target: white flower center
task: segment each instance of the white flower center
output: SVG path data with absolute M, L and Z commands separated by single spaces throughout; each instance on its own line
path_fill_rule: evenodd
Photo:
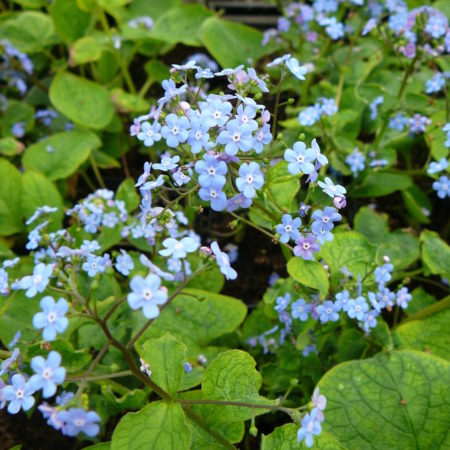
M 325 215 L 322 219 L 322 220 L 324 223 L 328 223 L 330 219 L 326 216 Z
M 310 246 L 308 243 L 304 243 L 303 246 L 304 249 L 307 250 L 311 247 Z
M 285 227 L 285 231 L 288 232 L 290 232 L 292 229 L 291 225 L 286 225 Z
M 52 376 L 52 370 L 49 368 L 47 368 L 43 371 L 42 376 L 43 378 L 47 380 L 51 378 Z
M 201 131 L 197 131 L 195 135 L 195 137 L 198 141 L 199 140 L 202 138 L 202 134 Z
M 217 195 L 216 191 L 212 190 L 210 191 L 210 195 L 212 198 L 216 198 L 217 196 Z
M 39 274 L 35 276 L 33 282 L 34 280 L 34 284 L 39 284 L 43 279 L 42 275 Z
M 73 422 L 76 427 L 80 428 L 84 427 L 85 423 L 86 423 L 85 419 L 81 418 L 76 418 Z
M 172 133 L 173 135 L 177 135 L 179 132 L 179 128 L 178 126 L 174 126 L 172 129 Z
M 232 138 L 234 142 L 238 142 L 240 139 L 240 134 L 236 132 L 236 133 L 233 134 Z
M 47 318 L 48 322 L 52 323 L 56 320 L 57 316 L 54 312 L 50 312 L 47 316 Z
M 215 112 L 214 110 L 213 116 L 215 120 L 216 118 L 216 120 L 220 118 L 221 116 L 221 112 L 217 110 Z
M 216 169 L 214 167 L 210 167 L 208 170 L 209 175 L 213 176 L 214 175 L 216 174 Z
M 147 134 L 148 137 L 153 137 L 153 130 L 151 129 L 149 130 L 148 130 L 146 134 Z
M 359 312 L 361 311 L 361 307 L 358 305 L 356 305 L 355 308 L 356 311 Z
M 248 175 L 246 179 L 247 183 L 249 184 L 253 183 L 253 179 L 254 180 L 252 175 Z
M 17 389 L 16 393 L 16 397 L 19 399 L 23 398 L 25 395 L 25 393 L 23 389 L 22 388 L 18 388 L 20 389 Z
M 143 290 L 142 295 L 143 296 L 145 300 L 150 300 L 153 296 L 153 294 L 151 290 L 146 288 L 146 289 Z
M 298 163 L 302 163 L 304 160 L 304 156 L 302 155 L 298 155 L 297 158 L 296 157 Z
M 179 242 L 175 244 L 174 247 L 175 250 L 182 250 L 183 248 L 183 244 Z
M 247 124 L 249 120 L 247 116 L 245 115 L 243 115 L 242 118 L 242 122 Z

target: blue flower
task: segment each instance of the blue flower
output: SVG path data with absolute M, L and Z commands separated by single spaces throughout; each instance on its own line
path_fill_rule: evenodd
M 299 228 L 301 225 L 301 219 L 297 218 L 293 219 L 291 215 L 285 213 L 282 217 L 282 223 L 276 226 L 276 232 L 281 235 L 279 241 L 282 243 L 287 243 L 290 239 L 294 240 L 294 241 L 300 237 Z
M 307 150 L 305 143 L 301 142 L 296 142 L 293 147 L 293 149 L 286 149 L 284 153 L 284 158 L 288 163 L 288 170 L 292 175 L 296 175 L 300 173 L 305 174 L 309 174 L 314 171 L 314 166 L 312 162 L 315 158 L 315 151 L 309 147 Z
M 335 303 L 336 307 L 345 312 L 349 311 L 348 310 L 348 303 L 350 300 L 349 290 L 344 290 L 342 291 L 337 293 L 335 297 Z
M 319 387 L 317 387 L 314 391 L 311 399 L 313 404 L 318 411 L 317 418 L 321 423 L 324 419 L 323 411 L 325 410 L 327 401 L 325 396 L 319 394 Z
M 389 123 L 389 128 L 394 129 L 398 131 L 403 131 L 407 124 L 409 119 L 403 115 L 404 114 L 400 112 L 395 115 L 395 116 L 390 118 Z
M 317 238 L 313 234 L 309 234 L 305 237 L 301 235 L 295 242 L 296 244 L 293 250 L 294 255 L 302 257 L 305 260 L 313 260 L 314 258 L 313 253 L 320 250 L 320 245 L 316 242 Z
M 142 308 L 144 316 L 150 319 L 156 318 L 159 314 L 159 310 L 158 305 L 163 305 L 167 299 L 167 291 L 161 287 L 161 280 L 156 274 L 150 274 L 145 278 L 139 275 L 131 279 L 130 286 L 132 292 L 128 294 L 127 299 L 129 306 L 134 310 Z
M 234 211 L 240 208 L 248 208 L 250 207 L 252 203 L 252 199 L 246 198 L 243 194 L 239 194 L 227 200 L 226 209 L 229 213 L 230 212 Z
M 193 238 L 189 237 L 185 237 L 179 240 L 172 238 L 168 238 L 163 241 L 164 249 L 159 251 L 159 254 L 166 257 L 171 257 L 177 259 L 185 258 L 187 255 L 187 253 L 191 253 L 197 250 L 198 244 Z
M 83 433 L 90 437 L 96 436 L 100 430 L 98 422 L 100 422 L 100 418 L 98 414 L 92 411 L 87 412 L 80 408 L 69 408 L 71 409 L 59 411 L 56 415 L 56 421 L 63 423 L 62 429 L 61 430 L 64 435 L 69 436 L 75 436 L 81 433 Z
M 318 227 L 322 226 L 325 230 L 329 231 L 334 228 L 334 222 L 342 220 L 342 216 L 338 213 L 336 209 L 332 207 L 325 207 L 323 211 L 319 210 L 314 211 L 311 217 L 314 221 L 311 228 Z
M 338 110 L 338 107 L 334 98 L 330 98 L 328 99 L 326 98 L 322 98 L 318 100 L 322 101 L 321 102 L 320 108 L 322 113 L 326 115 L 327 116 L 331 116 L 335 114 Z
M 60 367 L 61 363 L 61 356 L 57 351 L 52 351 L 48 354 L 47 361 L 41 356 L 34 357 L 31 362 L 31 367 L 36 374 L 30 378 L 29 383 L 35 391 L 42 389 L 43 393 L 43 398 L 47 398 L 51 397 L 56 393 L 57 385 L 63 383 L 66 375 L 66 370 L 64 367 Z
M 8 295 L 10 290 L 9 289 L 9 276 L 5 269 L 1 268 L 0 269 L 0 294 L 4 296 Z
M 170 79 L 171 80 L 163 80 L 162 82 L 162 86 L 165 92 L 164 91 L 164 96 L 162 100 L 160 98 L 159 102 L 160 104 L 169 101 L 174 98 L 181 95 L 186 92 L 188 86 L 184 85 L 183 85 L 178 88 L 177 88 L 175 83 L 174 81 Z
M 253 140 L 253 147 L 256 153 L 261 153 L 263 149 L 263 146 L 269 144 L 272 140 L 272 135 L 270 131 L 270 127 L 268 124 L 264 124 L 257 132 L 254 137 Z
M 404 287 L 397 292 L 396 300 L 398 306 L 404 309 L 406 309 L 408 305 L 408 302 L 411 301 L 412 297 L 408 290 L 408 288 Z
M 173 148 L 177 147 L 181 143 L 186 142 L 188 135 L 188 129 L 190 125 L 189 120 L 184 116 L 179 117 L 171 112 L 165 119 L 166 124 L 161 129 L 161 134 L 166 140 L 167 145 Z
M 38 292 L 40 293 L 44 291 L 48 284 L 51 276 L 53 272 L 53 264 L 48 264 L 40 263 L 36 265 L 33 271 L 33 275 L 23 277 L 17 284 L 16 288 L 26 290 L 25 295 L 29 298 L 34 297 Z
M 134 269 L 134 264 L 132 259 L 122 248 L 121 253 L 121 255 L 117 256 L 115 266 L 117 271 L 121 273 L 122 275 L 127 276 L 129 275 L 130 271 Z
M 2 391 L 2 395 L 3 399 L 10 402 L 7 409 L 10 414 L 16 414 L 22 409 L 27 412 L 34 404 L 36 399 L 32 396 L 35 391 L 31 385 L 25 379 L 21 374 L 16 374 L 12 376 L 11 383 L 13 384 L 5 386 Z
M 188 183 L 191 179 L 191 177 L 186 174 L 182 169 L 179 169 L 171 174 L 177 186 L 182 186 Z M 191 173 L 191 171 L 188 172 Z
M 300 319 L 298 320 L 304 321 L 308 320 L 308 308 L 306 303 L 304 299 L 302 298 L 303 299 L 299 299 L 292 304 L 291 309 L 291 314 L 294 319 Z
M 414 134 L 419 134 L 425 132 L 426 128 L 431 122 L 429 118 L 425 116 L 421 116 L 420 114 L 415 114 L 413 117 L 408 120 L 408 123 L 410 127 L 410 132 Z
M 65 316 L 69 308 L 67 301 L 63 298 L 60 298 L 56 304 L 53 298 L 49 296 L 44 296 L 40 302 L 41 312 L 36 313 L 33 318 L 33 326 L 37 329 L 43 329 L 43 339 L 46 341 L 52 341 L 56 338 L 56 334 L 64 332 L 68 325 L 68 320 Z
M 339 315 L 337 311 L 336 312 L 335 304 L 331 301 L 327 300 L 322 304 L 317 307 L 317 312 L 319 315 L 319 319 L 321 323 L 325 323 L 329 321 L 333 321 L 334 322 L 338 320 L 339 320 Z
M 246 152 L 252 148 L 253 139 L 251 126 L 240 124 L 236 118 L 227 122 L 225 130 L 221 131 L 217 138 L 217 142 L 225 146 L 225 151 L 228 155 L 233 156 L 237 154 L 239 150 Z
M 264 178 L 259 165 L 255 162 L 251 162 L 249 163 L 244 163 L 240 166 L 239 171 L 239 176 L 236 180 L 236 185 L 239 191 L 242 192 L 245 197 L 250 198 L 254 198 L 256 195 L 256 190 L 261 188 L 264 183 Z
M 307 74 L 307 70 L 306 66 L 301 66 L 296 58 L 292 57 L 287 60 L 286 60 L 285 64 L 286 66 L 293 75 L 300 80 L 305 80 L 305 75 Z
M 431 79 L 426 81 L 426 87 L 425 92 L 428 94 L 436 93 L 442 90 L 442 89 L 445 85 L 446 81 L 446 74 L 441 74 L 443 73 L 437 72 Z
M 214 75 L 209 68 L 201 69 L 203 68 L 197 68 L 197 73 L 196 71 L 195 77 L 196 79 L 205 78 L 207 79 L 214 78 Z
M 371 327 L 372 328 L 376 327 L 377 323 L 377 317 L 380 313 L 376 310 L 370 310 L 364 315 L 363 320 L 363 329 L 367 332 L 369 332 Z
M 135 187 L 139 187 L 143 185 L 147 180 L 149 178 L 152 165 L 152 163 L 146 162 L 144 164 L 144 171 L 140 176 L 136 184 L 135 183 Z
M 322 188 L 323 192 L 333 198 L 337 196 L 340 197 L 345 197 L 346 189 L 343 187 L 339 185 L 334 185 L 333 181 L 328 177 L 325 177 L 325 183 L 321 181 L 318 182 L 319 186 Z
M 448 177 L 446 176 L 441 176 L 437 181 L 433 182 L 432 186 L 435 191 L 437 191 L 438 198 L 445 199 L 446 197 L 450 197 L 450 181 Z
M 2 361 L 0 368 L 0 376 L 2 376 L 8 373 L 13 364 L 17 361 L 17 359 L 20 354 L 20 352 L 19 348 L 15 348 L 12 353 L 10 357 Z M 1 393 L 1 388 L 0 391 Z
M 232 109 L 232 104 L 228 102 L 217 99 L 208 99 L 208 102 L 200 102 L 200 107 L 202 114 L 202 120 L 204 120 L 208 127 L 218 126 L 221 127 L 229 120 Z
M 180 157 L 177 155 L 172 157 L 170 156 L 166 156 L 162 157 L 161 162 L 153 165 L 153 168 L 157 170 L 164 171 L 164 172 L 173 170 L 177 168 Z
M 375 281 L 379 284 L 383 285 L 391 280 L 392 276 L 391 274 L 394 268 L 392 264 L 384 264 L 384 265 L 375 269 L 374 274 Z
M 437 162 L 434 161 L 430 162 L 427 172 L 429 174 L 435 174 L 440 172 L 444 170 L 448 167 L 448 161 L 446 158 L 442 158 Z
M 187 142 L 191 147 L 191 151 L 194 155 L 198 153 L 204 148 L 206 151 L 215 145 L 209 141 L 210 137 L 208 131 L 209 129 L 208 122 L 203 120 L 202 116 L 198 117 L 191 117 L 191 128 L 188 135 Z
M 267 64 L 267 67 L 274 67 L 280 65 L 284 63 L 291 58 L 291 54 L 286 54 L 282 56 L 275 58 L 271 63 Z
M 367 303 L 365 298 L 361 296 L 360 296 L 355 299 L 350 299 L 348 302 L 348 306 L 347 313 L 350 318 L 355 318 L 360 321 L 364 319 L 364 314 L 368 311 L 369 307 Z
M 430 16 L 426 25 L 425 30 L 428 33 L 434 38 L 437 39 L 445 34 L 448 27 L 448 21 L 444 14 L 439 13 Z
M 226 181 L 225 175 L 227 172 L 227 166 L 224 161 L 220 161 L 212 155 L 205 154 L 202 160 L 196 161 L 194 169 L 199 175 L 198 181 L 201 187 L 207 188 L 213 185 L 217 187 L 221 187 L 225 185 Z
M 350 155 L 348 155 L 345 161 L 350 166 L 350 170 L 351 170 L 354 176 L 355 176 L 359 173 L 357 172 L 363 171 L 365 167 L 365 157 L 363 153 L 359 151 L 359 150 L 356 146 L 353 151 Z
M 302 111 L 299 113 L 298 118 L 299 123 L 303 126 L 309 126 L 313 125 L 320 119 L 322 111 L 321 110 L 320 106 L 316 105 L 314 105 L 306 108 Z
M 141 131 L 137 133 L 136 137 L 143 142 L 145 146 L 150 147 L 156 142 L 161 140 L 161 136 L 160 132 L 161 126 L 156 120 L 153 125 L 148 122 L 143 122 L 141 125 Z
M 87 259 L 87 261 L 82 264 L 82 270 L 86 272 L 87 272 L 89 277 L 94 277 L 96 274 L 105 272 L 107 267 L 106 266 L 104 257 L 100 256 L 93 255 L 89 255 Z
M 373 120 L 377 117 L 378 113 L 378 106 L 382 104 L 384 101 L 384 97 L 382 96 L 378 96 L 370 103 L 369 107 L 371 111 L 371 113 L 370 118 Z
M 291 298 L 290 293 L 286 293 L 284 296 L 280 296 L 276 298 L 276 306 L 273 308 L 277 311 L 280 312 L 285 311 L 290 302 Z
M 313 444 L 313 436 L 321 434 L 321 424 L 317 417 L 319 412 L 318 408 L 313 408 L 310 414 L 306 413 L 301 422 L 301 427 L 297 433 L 297 438 L 299 442 L 305 441 L 306 446 L 310 448 Z
M 254 118 L 256 115 L 256 108 L 252 105 L 245 105 L 241 104 L 237 109 L 236 119 L 243 125 L 249 125 L 252 129 L 253 132 L 257 129 L 258 125 Z
M 221 190 L 222 186 L 221 186 L 215 182 L 212 182 L 209 187 L 202 187 L 199 191 L 199 197 L 204 201 L 210 201 L 211 207 L 214 211 L 220 211 L 224 210 L 227 206 L 227 199 L 225 193 Z
M 230 279 L 233 280 L 237 278 L 237 272 L 232 268 L 230 264 L 229 257 L 225 252 L 221 252 L 217 242 L 214 241 L 210 247 L 212 251 L 216 257 L 216 261 L 219 266 L 220 271 L 225 275 L 226 279 Z
M 342 23 L 338 22 L 336 18 L 334 17 L 330 17 L 332 18 L 327 18 L 322 20 L 320 23 L 321 26 L 325 26 L 325 30 L 330 37 L 334 40 L 337 40 L 344 36 L 344 27 Z

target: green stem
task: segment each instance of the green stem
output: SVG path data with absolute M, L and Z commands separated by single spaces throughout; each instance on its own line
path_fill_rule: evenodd
M 117 372 L 118 373 L 106 374 L 98 375 L 90 377 L 82 376 L 84 377 L 76 377 L 68 376 L 66 377 L 66 381 L 75 381 L 88 382 L 104 380 L 117 378 L 124 377 L 132 375 L 132 373 L 129 369 L 125 371 Z
M 100 186 L 104 189 L 106 188 L 106 186 L 103 179 L 98 167 L 98 166 L 92 153 L 90 155 L 90 159 L 91 165 L 95 175 L 96 179 Z

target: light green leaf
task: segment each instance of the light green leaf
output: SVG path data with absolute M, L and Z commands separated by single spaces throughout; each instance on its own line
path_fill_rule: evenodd
M 159 339 L 152 339 L 144 343 L 141 356 L 150 366 L 152 373 L 152 380 L 168 393 L 175 394 L 178 390 L 180 386 L 184 372 L 183 363 L 185 359 L 186 346 L 167 333 Z
M 282 208 L 289 210 L 292 208 L 292 203 L 300 187 L 300 183 L 298 177 L 290 175 L 287 169 L 287 162 L 283 161 L 277 164 L 276 164 L 270 168 L 267 174 L 266 184 L 269 190 L 268 194 L 269 196 L 269 201 L 274 201 Z
M 98 42 L 94 37 L 90 36 L 86 36 L 77 40 L 73 45 L 70 50 L 70 60 L 69 64 L 72 66 L 83 64 L 90 62 L 96 61 L 100 59 L 102 53 L 102 49 Z
M 89 156 L 93 149 L 99 147 L 101 143 L 96 134 L 88 131 L 69 131 L 55 134 L 50 137 L 30 146 L 25 152 L 22 158 L 22 163 L 26 170 L 33 170 L 41 172 L 51 180 L 55 180 L 68 177 L 76 171 L 79 167 Z
M 0 25 L 0 39 L 6 39 L 15 47 L 21 51 L 27 53 L 32 53 L 37 52 L 46 46 L 57 42 L 53 23 L 49 16 L 40 12 L 33 11 L 22 12 L 7 20 L 3 21 Z
M 397 174 L 386 172 L 376 172 L 370 171 L 364 179 L 362 185 L 351 193 L 355 198 L 368 197 L 377 197 L 387 195 L 398 190 L 403 190 L 412 186 L 412 180 L 410 176 L 402 174 Z
M 198 31 L 205 20 L 214 14 L 202 5 L 183 5 L 181 6 L 172 8 L 167 10 L 167 12 L 157 19 L 151 34 L 153 38 L 174 44 L 181 43 L 192 46 L 201 46 L 201 42 L 197 35 Z
M 450 246 L 440 238 L 436 232 L 425 230 L 421 233 L 420 239 L 422 244 L 421 251 L 422 249 L 422 260 L 427 269 L 433 274 L 437 274 L 449 278 L 450 276 Z
M 217 354 L 217 349 L 208 347 L 209 343 L 219 337 L 234 331 L 244 319 L 247 311 L 246 306 L 240 301 L 231 297 L 195 289 L 185 289 L 184 291 L 187 295 L 180 294 L 166 307 L 139 340 L 138 344 L 142 345 L 147 340 L 154 337 L 158 338 L 165 333 L 168 332 L 187 346 L 187 357 L 194 360 L 203 352 L 207 357 Z M 136 322 L 132 328 L 136 331 L 146 322 L 144 317 L 136 316 Z
M 376 450 L 396 449 L 400 450 L 419 449 L 442 449 L 450 447 L 450 437 L 448 425 L 450 421 L 450 391 L 447 386 L 450 375 L 450 364 L 444 360 L 423 353 L 411 351 L 395 351 L 390 353 L 382 353 L 370 359 L 343 363 L 326 373 L 319 383 L 320 392 L 327 397 L 326 419 L 323 424 L 324 431 L 328 431 L 349 449 L 367 450 L 371 449 Z
M 54 107 L 74 122 L 85 127 L 96 129 L 101 129 L 107 126 L 113 117 L 114 109 L 108 92 L 105 88 L 98 84 L 83 78 L 74 75 L 67 72 L 61 72 L 54 78 L 50 88 L 50 99 Z
M 32 130 L 34 123 L 34 108 L 27 103 L 17 101 L 9 98 L 6 109 L 3 113 L 3 117 L 0 118 L 0 125 L 2 129 L 2 135 L 8 137 L 14 137 L 13 132 L 13 126 L 18 123 L 23 123 L 24 129 L 26 133 Z
M 273 46 L 262 47 L 262 33 L 255 29 L 245 25 L 225 20 L 216 17 L 212 17 L 206 20 L 199 31 L 199 35 L 202 43 L 219 63 L 223 67 L 235 67 L 241 64 L 248 64 L 257 61 L 260 57 L 273 51 Z
M 421 320 L 412 320 L 400 325 L 395 331 L 394 336 L 397 347 L 401 349 L 414 349 L 427 352 L 450 361 L 450 335 L 448 332 L 448 325 L 450 322 L 450 309 L 442 311 Z
M 434 304 L 436 300 L 432 295 L 427 292 L 420 286 L 411 292 L 412 300 L 408 304 L 406 311 L 408 312 L 408 315 L 417 313 L 427 307 Z
M 22 206 L 23 216 L 27 219 L 31 217 L 38 207 L 47 206 L 55 207 L 59 209 L 50 215 L 49 229 L 53 231 L 57 230 L 61 227 L 64 214 L 63 200 L 58 190 L 50 180 L 40 173 L 36 172 L 26 172 L 22 177 L 23 192 L 22 201 Z
M 426 224 L 430 222 L 429 217 L 431 210 L 431 204 L 427 196 L 420 189 L 417 185 L 413 185 L 413 186 L 401 192 L 403 199 L 406 207 L 411 216 L 418 222 L 422 224 Z
M 148 112 L 150 108 L 149 102 L 145 100 L 137 95 L 134 95 L 126 92 L 121 88 L 114 88 L 111 92 L 111 99 L 114 104 L 116 109 L 118 112 L 127 113 L 131 112 L 136 113 Z
M 187 425 L 183 411 L 180 405 L 176 403 L 167 404 L 163 402 L 154 402 L 136 413 L 128 413 L 119 423 L 114 432 L 111 442 L 111 450 L 187 450 L 190 448 L 191 436 L 191 432 Z
M 333 241 L 325 243 L 318 255 L 323 258 L 329 267 L 332 283 L 338 280 L 342 274 L 341 270 L 345 267 L 355 276 L 359 274 L 363 276 L 371 269 L 372 265 L 375 261 L 375 249 L 362 234 L 354 231 L 335 233 Z
M 277 428 L 270 434 L 262 436 L 261 450 L 283 450 L 304 449 L 308 448 L 303 440 L 301 444 L 297 441 L 297 433 L 300 426 L 290 423 Z M 334 450 L 345 449 L 330 433 L 322 432 L 318 437 L 314 436 L 314 441 L 313 448 L 319 450 Z
M 80 9 L 77 4 L 77 0 L 54 0 L 50 8 L 50 13 L 55 25 L 56 31 L 65 41 L 70 43 L 84 36 L 90 24 L 91 20 L 93 20 L 93 16 Z
M 329 283 L 327 273 L 321 264 L 316 261 L 306 261 L 299 257 L 293 257 L 288 261 L 287 270 L 290 276 L 300 283 L 307 286 L 318 290 L 323 298 L 327 293 L 329 288 Z
M 21 220 L 23 213 L 21 204 L 22 190 L 21 176 L 19 171 L 13 165 L 3 158 L 0 158 L 0 235 L 10 235 L 19 232 L 24 228 Z
M 12 137 L 8 137 L 0 139 L 0 154 L 2 154 L 6 156 L 13 156 L 18 154 L 22 152 L 24 148 L 23 144 Z
M 126 208 L 128 212 L 135 210 L 139 205 L 140 199 L 136 191 L 134 179 L 130 178 L 126 178 L 120 185 L 117 190 L 116 197 L 115 195 L 116 200 L 120 200 L 125 202 Z

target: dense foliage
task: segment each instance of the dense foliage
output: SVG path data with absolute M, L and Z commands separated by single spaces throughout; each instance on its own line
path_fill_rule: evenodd
M 450 318 L 448 222 L 450 125 L 448 93 L 450 38 L 448 2 L 441 1 L 425 6 L 411 0 L 318 0 L 302 3 L 279 3 L 278 27 L 263 32 L 225 19 L 200 4 L 188 4 L 178 0 L 16 0 L 0 7 L 0 342 L 0 404 L 11 423 L 25 411 L 35 424 L 39 415 L 77 448 L 104 449 L 290 449 L 310 447 L 321 449 L 437 449 L 450 447 L 449 334 L 446 327 Z M 269 263 L 270 279 L 253 262 L 261 250 Z M 249 270 L 258 287 L 244 289 Z

